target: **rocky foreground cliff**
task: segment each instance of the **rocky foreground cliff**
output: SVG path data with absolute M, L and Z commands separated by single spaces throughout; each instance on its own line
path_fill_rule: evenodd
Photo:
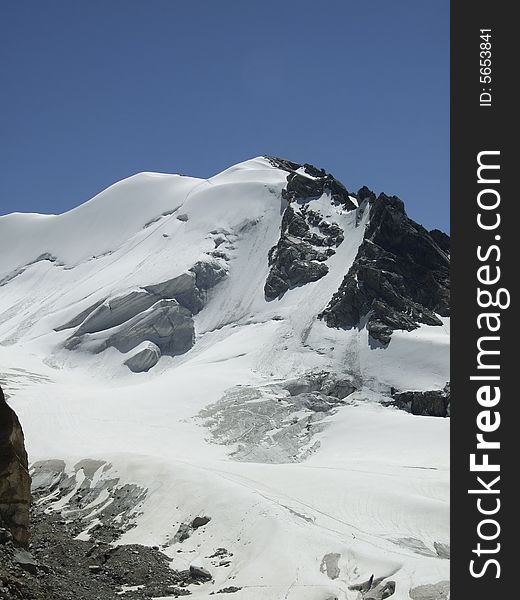
M 16 545 L 25 546 L 29 543 L 29 515 L 31 499 L 31 479 L 29 473 L 28 460 L 22 428 L 17 416 L 7 403 L 2 389 L 0 386 L 0 526 L 5 533 L 0 533 L 0 538 L 12 539 Z

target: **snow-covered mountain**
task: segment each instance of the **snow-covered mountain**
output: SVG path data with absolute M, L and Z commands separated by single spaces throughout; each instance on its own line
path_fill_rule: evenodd
M 0 379 L 24 427 L 35 487 L 53 510 L 77 511 L 85 525 L 79 539 L 89 539 L 99 524 L 120 527 L 117 543 L 160 545 L 180 570 L 195 564 L 209 570 L 213 580 L 190 588 L 194 599 L 233 587 L 233 598 L 319 600 L 393 597 L 397 600 L 427 598 L 429 586 L 444 597 L 449 572 L 448 491 L 448 420 L 425 415 L 449 415 L 449 238 L 438 231 L 428 232 L 407 217 L 400 199 L 371 193 L 366 187 L 353 194 L 324 170 L 271 157 L 260 157 L 239 164 L 209 179 L 151 173 L 139 174 L 115 184 L 81 206 L 61 215 L 15 214 L 0 217 Z M 121 501 L 121 485 L 142 491 Z M 201 527 L 190 526 L 196 516 L 212 517 Z

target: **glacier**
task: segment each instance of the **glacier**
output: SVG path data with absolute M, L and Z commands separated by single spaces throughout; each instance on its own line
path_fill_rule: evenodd
M 95 461 L 89 510 L 85 509 L 83 539 L 88 539 L 94 522 L 113 499 L 98 482 L 116 478 L 142 490 L 130 512 L 131 524 L 114 543 L 160 546 L 178 570 L 197 564 L 211 572 L 212 580 L 189 588 L 193 598 L 202 599 L 231 585 L 236 600 L 351 600 L 383 598 L 384 582 L 394 581 L 392 600 L 427 599 L 428 586 L 439 586 L 439 598 L 449 597 L 442 584 L 449 576 L 449 418 L 412 415 L 391 405 L 394 390 L 442 390 L 449 380 L 449 316 L 435 315 L 439 325 L 418 324 L 413 330 L 393 330 L 389 344 L 372 343 L 365 323 L 349 328 L 331 327 L 320 317 L 353 265 L 371 218 L 370 205 L 332 185 L 313 191 L 322 173 L 257 156 L 208 179 L 143 172 L 115 184 L 78 207 L 61 215 L 13 214 L 0 217 L 0 380 L 24 427 L 29 457 L 48 489 L 48 510 L 66 511 L 85 478 L 84 460 Z M 288 229 L 289 252 L 299 252 L 304 273 L 290 273 L 280 292 L 264 293 L 272 268 L 282 269 L 272 249 L 280 246 L 282 222 L 289 206 L 299 215 L 311 211 L 322 225 L 305 225 L 305 243 Z M 212 519 L 181 542 L 174 536 L 181 525 L 205 514 Z M 219 547 L 233 553 L 227 566 L 219 566 L 211 557 Z M 310 181 L 308 186 L 288 188 L 288 178 L 294 171 Z M 66 476 L 74 483 L 61 496 L 51 484 Z M 63 460 L 63 474 L 51 474 L 49 464 Z

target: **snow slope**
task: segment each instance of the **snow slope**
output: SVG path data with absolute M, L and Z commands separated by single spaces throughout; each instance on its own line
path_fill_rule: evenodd
M 164 545 L 177 569 L 196 563 L 208 567 L 216 581 L 193 589 L 193 598 L 209 598 L 209 593 L 230 585 L 241 587 L 234 599 L 359 599 L 360 593 L 349 588 L 371 577 L 389 577 L 396 582 L 395 600 L 410 599 L 410 588 L 449 579 L 449 561 L 439 555 L 435 545 L 448 544 L 448 419 L 415 416 L 380 405 L 392 388 L 417 390 L 441 389 L 448 380 L 449 319 L 443 327 L 423 326 L 412 332 L 395 332 L 388 348 L 370 348 L 366 330 L 333 330 L 317 317 L 337 290 L 354 259 L 370 214 L 335 206 L 326 193 L 308 204 L 344 229 L 345 239 L 327 261 L 329 272 L 321 279 L 289 290 L 282 298 L 268 302 L 262 291 L 269 269 L 267 255 L 279 238 L 287 173 L 261 157 L 235 166 L 207 180 L 171 175 L 141 173 L 114 185 L 86 203 L 62 215 L 11 214 L 0 219 L 0 378 L 24 426 L 31 461 L 62 458 L 70 472 L 79 460 L 92 457 L 111 463 L 111 469 L 98 477 L 117 476 L 149 490 L 135 522 L 120 541 Z M 193 316 L 196 343 L 185 355 L 163 356 L 149 372 L 133 373 L 123 364 L 125 356 L 113 346 L 98 354 L 63 347 L 73 330 L 62 326 L 102 300 L 175 278 L 208 259 L 225 270 L 226 276 L 206 291 L 203 308 Z M 301 461 L 244 462 L 233 458 L 234 444 L 218 444 L 199 413 L 213 405 L 224 429 L 248 403 L 247 395 L 236 409 L 222 403 L 230 389 L 255 390 L 263 399 L 281 392 L 272 386 L 317 370 L 354 375 L 363 385 L 336 410 L 325 414 L 312 439 L 315 448 Z M 172 539 L 177 527 L 198 514 L 211 515 L 211 523 L 180 544 Z M 220 546 L 233 553 L 230 567 L 215 567 L 208 557 Z

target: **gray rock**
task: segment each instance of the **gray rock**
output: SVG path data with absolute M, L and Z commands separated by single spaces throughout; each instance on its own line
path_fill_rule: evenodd
M 282 218 L 280 238 L 276 246 L 272 247 L 268 254 L 268 261 L 271 268 L 264 287 L 264 292 L 267 300 L 272 300 L 282 296 L 288 289 L 316 281 L 328 273 L 328 267 L 323 263 L 336 252 L 330 246 L 338 246 L 343 240 L 343 231 L 338 224 L 325 221 L 319 213 L 311 209 L 304 203 L 296 208 L 294 202 L 289 204 L 285 210 Z M 311 230 L 311 226 L 318 227 L 323 235 L 319 235 Z
M 176 533 L 175 534 L 173 539 L 175 543 L 181 543 L 190 537 L 191 533 L 192 533 L 192 529 L 189 524 L 185 523 L 181 523 Z
M 2 527 L 0 527 L 0 545 L 2 545 L 12 541 L 13 537 L 10 531 L 9 530 Z
M 91 573 L 96 574 L 101 572 L 102 571 L 102 567 L 99 565 L 89 565 L 88 568 Z
M 32 481 L 32 488 L 34 492 L 38 492 L 41 490 L 54 490 L 63 478 L 66 464 L 63 460 L 55 459 L 49 459 L 51 460 L 39 461 L 33 464 L 31 469 Z
M 137 351 L 123 363 L 133 372 L 146 372 L 156 365 L 161 355 L 160 349 L 152 342 L 148 341 L 137 348 Z
M 394 405 L 401 409 L 416 415 L 426 416 L 445 417 L 449 416 L 450 412 L 450 387 L 448 383 L 443 390 L 416 391 L 394 392 L 393 396 L 394 400 Z
M 284 294 L 288 289 L 318 280 L 328 273 L 328 267 L 323 263 L 329 257 L 324 253 L 316 249 L 307 242 L 298 239 L 283 233 L 278 243 L 269 253 L 269 261 L 271 269 L 264 287 L 264 292 L 268 300 Z
M 279 271 L 277 267 L 273 267 L 268 275 L 264 288 L 264 292 L 267 299 L 272 299 L 283 296 L 290 286 L 287 280 L 283 277 L 281 272 Z
M 194 529 L 200 528 L 210 522 L 211 518 L 207 516 L 198 516 L 193 519 L 191 526 Z
M 295 261 L 287 268 L 286 272 L 292 287 L 293 287 L 316 281 L 325 276 L 328 272 L 328 266 L 322 262 L 310 261 Z
M 342 183 L 324 170 L 307 163 L 300 164 L 281 158 L 270 156 L 264 157 L 275 167 L 287 171 L 288 173 L 286 186 L 282 193 L 283 197 L 289 200 L 309 200 L 313 198 L 321 196 L 324 192 L 328 191 L 331 195 L 334 202 L 342 205 L 348 210 L 354 209 L 355 207 L 350 198 L 349 193 Z
M 227 273 L 226 269 L 219 263 L 215 261 L 199 261 L 189 270 L 195 274 L 197 288 L 201 291 L 207 291 L 214 287 L 226 277 Z
M 19 549 L 14 552 L 13 556 L 14 562 L 18 565 L 24 570 L 32 574 L 37 574 L 38 570 L 39 564 L 35 559 L 30 552 L 25 550 Z

